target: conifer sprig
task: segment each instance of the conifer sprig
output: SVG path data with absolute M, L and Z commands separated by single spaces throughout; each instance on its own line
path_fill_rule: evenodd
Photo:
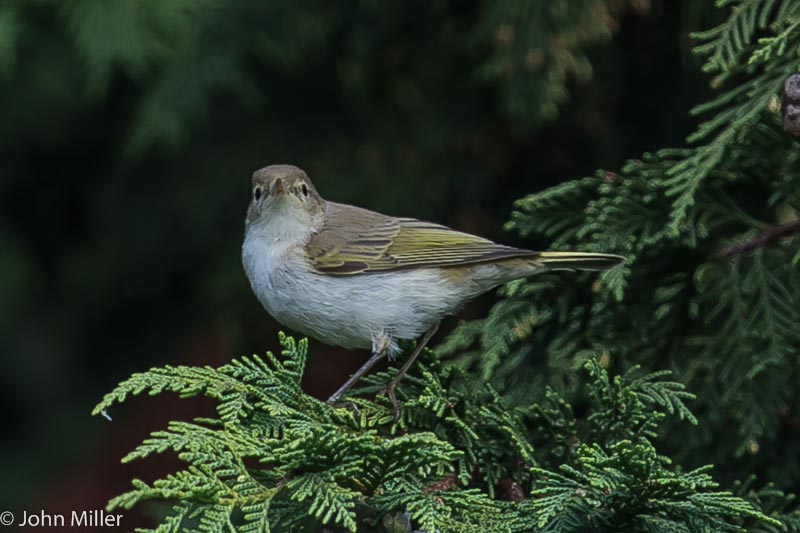
M 662 524 L 740 532 L 748 521 L 779 527 L 782 522 L 759 511 L 758 502 L 718 490 L 706 467 L 684 473 L 656 451 L 652 440 L 666 416 L 692 417 L 683 402 L 692 398 L 677 383 L 662 380 L 666 373 L 647 374 L 638 369 L 612 379 L 595 358 L 586 363 L 590 408 L 584 417 L 576 418 L 558 395 L 551 391 L 544 403 L 511 409 L 490 386 L 481 386 L 457 369 L 443 367 L 425 353 L 427 364 L 416 367 L 400 389 L 403 412 L 395 423 L 384 394 L 374 392 L 389 376 L 381 372 L 348 398 L 358 409 L 329 406 L 304 394 L 299 386 L 306 360 L 306 343 L 281 335 L 282 356 L 240 358 L 219 368 L 165 367 L 134 375 L 108 394 L 94 410 L 96 415 L 135 395 L 177 392 L 181 397 L 206 396 L 218 401 L 217 418 L 171 422 L 166 430 L 156 431 L 123 460 L 141 460 L 155 454 L 174 452 L 186 465 L 184 469 L 152 482 L 134 480 L 132 490 L 111 500 L 110 508 L 129 508 L 151 500 L 171 501 L 173 507 L 154 531 L 309 531 L 327 525 L 351 531 L 387 531 L 386 524 L 408 522 L 425 531 L 529 531 L 534 526 L 543 531 L 582 531 L 607 527 L 635 531 L 657 531 Z M 550 446 L 540 452 L 533 444 L 545 435 Z M 552 446 L 562 445 L 569 451 L 558 456 Z
M 604 273 L 590 286 L 589 277 L 560 275 L 557 281 L 541 276 L 507 286 L 486 319 L 461 325 L 438 349 L 441 356 L 464 350 L 461 366 L 483 374 L 508 399 L 525 403 L 542 398 L 538 392 L 556 384 L 570 399 L 579 392 L 572 372 L 590 350 L 607 350 L 622 369 L 641 362 L 650 367 L 658 360 L 692 390 L 701 391 L 698 421 L 701 429 L 680 448 L 714 457 L 738 471 L 742 454 L 759 454 L 784 453 L 776 440 L 800 401 L 800 375 L 797 364 L 800 297 L 797 273 L 800 237 L 794 230 L 800 210 L 800 152 L 797 139 L 783 131 L 779 107 L 785 79 L 800 71 L 800 3 L 786 0 L 723 0 L 715 3 L 727 17 L 715 28 L 694 34 L 696 55 L 704 60 L 704 70 L 713 75 L 711 85 L 719 94 L 691 112 L 707 118 L 689 138 L 687 147 L 662 149 L 627 162 L 619 172 L 599 171 L 594 177 L 575 180 L 519 200 L 507 228 L 523 235 L 541 235 L 558 248 L 621 253 L 629 259 L 624 266 Z M 783 487 L 796 487 L 800 466 L 794 463 L 778 473 Z

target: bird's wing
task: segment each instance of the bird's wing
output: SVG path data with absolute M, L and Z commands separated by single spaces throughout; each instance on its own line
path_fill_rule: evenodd
M 326 212 L 326 222 L 307 244 L 306 251 L 313 266 L 318 272 L 333 275 L 349 275 L 429 267 L 445 267 L 465 265 L 514 257 L 528 257 L 537 256 L 534 252 L 496 244 L 486 239 L 454 230 L 444 226 L 408 218 L 395 218 L 354 207 L 329 203 Z

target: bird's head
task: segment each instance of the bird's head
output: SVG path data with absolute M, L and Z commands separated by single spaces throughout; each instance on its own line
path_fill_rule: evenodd
M 251 201 L 247 213 L 246 226 L 263 225 L 281 233 L 303 233 L 311 230 L 324 211 L 324 203 L 306 173 L 300 168 L 290 165 L 270 165 L 254 172 L 252 179 Z

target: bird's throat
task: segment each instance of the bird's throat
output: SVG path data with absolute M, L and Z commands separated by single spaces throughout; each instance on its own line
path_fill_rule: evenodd
M 283 206 L 278 206 L 267 213 L 248 228 L 248 233 L 252 232 L 256 236 L 270 242 L 302 242 L 308 239 L 314 229 L 313 221 L 308 213 L 302 212 Z

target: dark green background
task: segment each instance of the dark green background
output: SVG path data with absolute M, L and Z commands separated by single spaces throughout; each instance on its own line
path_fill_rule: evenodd
M 702 4 L 662 0 L 617 3 L 615 37 L 586 47 L 594 74 L 566 80 L 570 95 L 555 117 L 540 110 L 551 99 L 533 77 L 486 74 L 497 54 L 496 9 L 490 2 L 233 2 L 193 7 L 186 1 L 120 2 L 116 9 L 92 0 L 62 3 L 5 1 L 0 7 L 0 383 L 4 424 L 0 462 L 4 480 L 0 501 L 4 510 L 43 509 L 53 512 L 99 507 L 137 476 L 148 479 L 170 467 L 171 459 L 121 467 L 117 459 L 166 420 L 202 414 L 208 406 L 165 398 L 137 400 L 117 410 L 111 423 L 88 414 L 101 395 L 132 372 L 163 364 L 217 364 L 233 356 L 275 349 L 277 324 L 260 308 L 241 269 L 239 256 L 251 171 L 270 163 L 292 163 L 305 168 L 324 197 L 398 215 L 421 217 L 512 244 L 542 248 L 547 242 L 522 242 L 501 230 L 517 197 L 600 169 L 613 169 L 640 152 L 682 143 L 692 126 L 687 109 L 705 99 L 707 83 L 690 54 L 688 32 L 704 22 Z M 367 355 L 313 344 L 305 388 L 320 398 L 330 393 Z M 466 310 L 464 316 L 479 316 L 493 300 L 490 295 Z M 539 33 L 547 24 L 532 18 L 530 31 Z

